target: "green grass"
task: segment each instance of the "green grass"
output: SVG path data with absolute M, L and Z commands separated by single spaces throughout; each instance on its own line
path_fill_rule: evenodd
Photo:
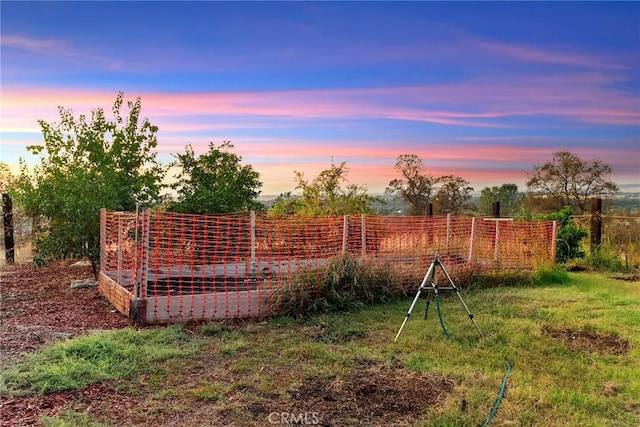
M 57 342 L 36 353 L 30 355 L 19 365 L 3 373 L 0 391 L 16 394 L 44 394 L 67 390 L 81 389 L 91 384 L 129 377 L 134 381 L 138 374 L 162 370 L 163 362 L 187 355 L 195 349 L 180 326 L 165 327 L 138 331 L 127 329 L 79 337 L 65 342 Z
M 45 393 L 66 388 L 82 388 L 94 382 L 116 382 L 121 394 L 127 389 L 133 397 L 143 382 L 140 407 L 161 409 L 141 411 L 145 425 L 165 424 L 167 413 L 190 424 L 225 423 L 252 426 L 267 424 L 266 415 L 273 411 L 293 410 L 303 403 L 293 400 L 289 393 L 312 380 L 342 385 L 351 373 L 367 369 L 388 376 L 401 371 L 425 373 L 450 378 L 454 390 L 425 415 L 412 421 L 419 426 L 479 426 L 486 420 L 499 393 L 508 360 L 512 367 L 506 392 L 492 425 L 548 426 L 563 425 L 598 426 L 640 426 L 640 284 L 593 274 L 564 274 L 548 272 L 538 276 L 532 285 L 468 290 L 462 295 L 485 337 L 480 338 L 455 294 L 441 299 L 442 316 L 450 338 L 444 335 L 433 303 L 424 321 L 424 300 L 419 301 L 397 342 L 392 342 L 413 298 L 348 313 L 325 314 L 298 321 L 283 317 L 237 326 L 214 323 L 203 325 L 200 334 L 186 335 L 179 327 L 125 330 L 78 338 L 46 348 L 3 375 L 5 393 Z M 118 413 L 111 419 L 88 419 L 69 411 L 47 420 L 48 425 L 118 425 Z M 584 336 L 628 344 L 616 354 L 590 346 L 576 346 Z M 558 338 L 573 331 L 579 335 L 573 342 Z

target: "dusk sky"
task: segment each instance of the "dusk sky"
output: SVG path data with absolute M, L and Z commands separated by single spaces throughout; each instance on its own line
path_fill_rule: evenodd
M 72 109 L 76 116 L 101 106 L 108 114 L 119 91 L 129 100 L 142 99 L 142 115 L 159 127 L 159 159 L 167 164 L 190 143 L 200 155 L 211 141 L 218 145 L 229 139 L 239 154 L 261 174 L 263 196 L 294 190 L 294 170 L 311 179 L 334 163 L 347 161 L 349 183 L 365 186 L 370 193 L 380 193 L 397 176 L 394 165 L 400 154 L 416 154 L 424 160 L 425 172 L 434 176 L 454 174 L 468 180 L 477 192 L 488 186 L 516 183 L 522 192 L 532 167 L 551 160 L 553 151 L 568 150 L 587 160 L 600 159 L 615 169 L 611 179 L 626 189 L 640 190 L 640 2 L 233 2 L 1 2 L 1 161 L 15 166 L 22 156 L 32 165 L 39 162 L 27 152 L 26 145 L 43 142 L 37 119 L 59 122 L 58 105 Z

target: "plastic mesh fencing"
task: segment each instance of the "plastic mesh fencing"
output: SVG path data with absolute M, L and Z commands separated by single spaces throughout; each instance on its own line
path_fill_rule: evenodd
M 98 280 L 100 294 L 104 296 L 122 313 L 131 315 L 131 304 L 133 300 L 134 285 L 140 274 L 139 261 L 143 252 L 140 240 L 139 218 L 137 214 L 126 212 L 111 212 L 103 209 L 100 213 L 100 272 Z
M 550 221 L 524 222 L 450 216 L 418 217 L 394 217 L 358 215 L 311 218 L 287 217 L 270 217 L 263 213 L 248 213 L 217 215 L 196 215 L 143 211 L 140 215 L 102 210 L 101 216 L 101 292 L 121 311 L 136 321 L 147 323 L 161 323 L 205 319 L 261 317 L 277 314 L 283 305 L 303 294 L 313 296 L 318 291 L 337 259 L 351 257 L 374 276 L 382 277 L 400 293 L 414 292 L 437 253 L 453 279 L 467 272 L 498 275 L 513 271 L 530 270 L 553 265 L 555 256 L 555 223 Z

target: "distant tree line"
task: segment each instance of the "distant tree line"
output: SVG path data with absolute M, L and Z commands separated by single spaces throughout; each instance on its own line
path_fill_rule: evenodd
M 103 208 L 132 211 L 141 206 L 187 213 L 224 213 L 268 209 L 257 201 L 262 185 L 259 173 L 250 165 L 243 164 L 241 156 L 233 153 L 233 144 L 227 140 L 218 146 L 210 142 L 207 153 L 196 155 L 191 145 L 187 144 L 183 153 L 174 154 L 175 162 L 162 166 L 157 160 L 157 127 L 140 117 L 141 99 L 127 102 L 128 113 L 123 114 L 124 94 L 119 93 L 112 108 L 113 119 L 108 120 L 102 108 L 93 109 L 90 119 L 81 114 L 76 120 L 71 110 L 59 107 L 60 123 L 48 123 L 39 119 L 44 143 L 27 147 L 28 152 L 40 156 L 40 164 L 30 171 L 22 159 L 20 176 L 13 176 L 6 165 L 0 164 L 0 182 L 3 192 L 9 192 L 28 216 L 44 219 L 36 230 L 35 249 L 40 260 L 79 257 L 89 258 L 97 267 L 99 256 L 99 210 Z M 508 216 L 524 210 L 535 212 L 553 212 L 568 206 L 580 214 L 586 212 L 588 199 L 594 196 L 610 196 L 618 191 L 617 185 L 606 178 L 613 169 L 599 160 L 585 161 L 567 151 L 554 152 L 550 162 L 534 167 L 527 182 L 527 194 L 519 192 L 517 185 L 508 183 L 501 186 L 481 189 L 479 205 L 472 204 L 473 187 L 463 177 L 448 175 L 435 177 L 426 172 L 422 159 L 413 153 L 397 156 L 395 168 L 399 176 L 388 184 L 385 194 L 396 198 L 408 207 L 406 214 L 417 215 L 452 213 L 490 215 L 492 203 L 500 202 L 503 215 Z M 268 210 L 269 214 L 310 216 L 373 213 L 385 204 L 383 198 L 368 195 L 365 187 L 348 183 L 349 167 L 344 162 L 330 166 L 310 180 L 302 172 L 294 171 L 294 191 L 281 194 Z M 175 197 L 161 196 L 169 166 L 178 171 L 171 189 Z

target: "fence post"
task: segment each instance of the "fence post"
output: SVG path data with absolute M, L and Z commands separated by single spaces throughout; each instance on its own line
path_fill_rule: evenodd
M 2 194 L 3 220 L 4 240 L 5 254 L 6 262 L 10 265 L 15 263 L 15 252 L 14 229 L 12 206 L 12 202 L 11 197 L 7 194 Z
M 251 210 L 250 223 L 250 265 L 251 269 L 257 268 L 256 261 L 256 214 L 255 210 Z
M 151 231 L 151 215 L 148 209 L 142 209 L 142 247 L 140 250 L 142 257 L 140 277 L 140 281 L 137 287 L 137 291 L 134 295 L 134 298 L 131 305 L 130 319 L 136 322 L 144 321 L 146 317 L 145 313 L 140 314 L 140 310 L 146 310 L 147 300 L 147 278 L 149 274 L 149 243 Z
M 592 198 L 591 217 L 590 249 L 592 253 L 596 251 L 600 248 L 601 243 L 602 229 L 602 198 Z
M 117 260 L 116 281 L 121 285 L 123 284 L 122 269 L 123 247 L 123 230 L 122 217 L 125 213 L 117 213 L 117 228 L 118 232 L 117 237 Z
M 472 217 L 471 230 L 470 241 L 469 250 L 468 263 L 471 263 L 473 261 L 473 257 L 475 250 L 476 243 L 477 225 L 477 217 Z
M 98 271 L 103 271 L 106 266 L 106 208 L 101 208 L 99 212 L 100 230 L 100 270 Z
M 558 224 L 558 220 L 554 220 L 553 222 L 552 229 L 552 254 L 551 252 L 552 258 L 552 263 L 555 264 L 557 247 L 557 242 Z
M 348 228 L 348 216 L 344 214 L 343 229 L 342 250 L 342 255 L 346 254 L 347 248 Z
M 451 224 L 451 215 L 449 212 L 447 215 L 447 220 L 446 239 L 446 251 L 447 255 L 449 253 L 450 245 Z
M 365 225 L 366 218 L 365 214 L 361 214 L 361 238 L 362 252 L 362 256 L 366 256 L 366 223 Z
M 500 230 L 500 225 L 501 221 L 496 221 L 495 237 L 494 254 L 494 261 L 498 261 L 499 257 L 499 250 Z
M 498 201 L 492 203 L 492 214 L 493 218 L 500 218 L 500 202 Z

